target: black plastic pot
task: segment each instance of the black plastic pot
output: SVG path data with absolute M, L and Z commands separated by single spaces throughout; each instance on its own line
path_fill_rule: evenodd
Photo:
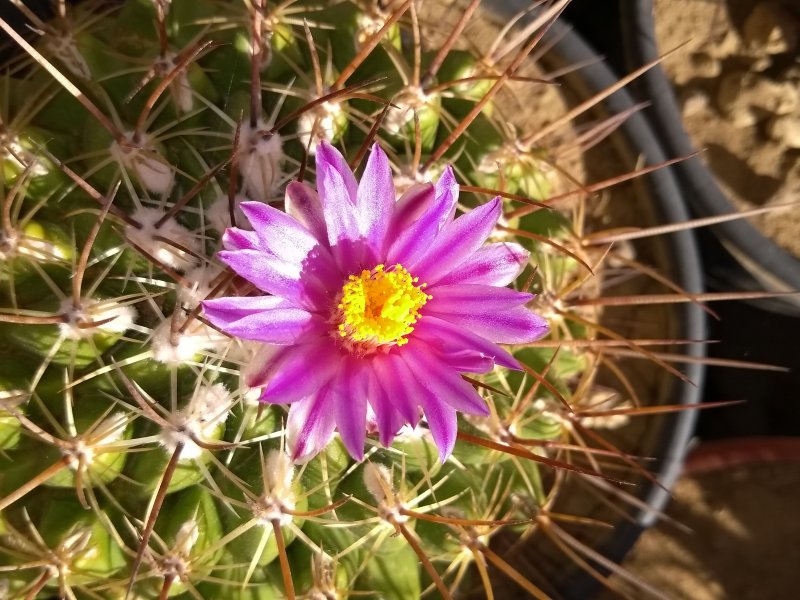
M 792 292 L 800 290 L 800 260 L 763 235 L 746 220 L 737 220 L 713 226 L 712 230 L 720 242 L 742 268 L 731 268 L 724 259 L 706 265 L 708 273 L 715 286 L 729 290 L 765 290 L 779 292 Z M 656 65 L 633 84 L 633 90 L 650 105 L 644 112 L 664 149 L 669 157 L 687 156 L 696 150 L 683 127 L 681 113 L 671 84 L 663 70 Z M 652 0 L 627 0 L 620 3 L 626 68 L 633 69 L 656 59 L 660 53 L 655 36 Z M 673 167 L 686 198 L 690 199 L 689 207 L 693 214 L 702 217 L 734 213 L 736 209 L 718 186 L 713 175 L 698 156 Z M 800 316 L 800 296 L 786 296 L 758 302 L 762 308 Z
M 651 485 L 643 486 L 638 495 L 651 509 L 639 511 L 632 522 L 621 519 L 610 536 L 598 550 L 605 556 L 616 562 L 621 561 L 643 530 L 653 524 L 669 500 L 669 489 L 679 476 L 696 421 L 696 410 L 686 410 L 658 422 L 658 431 L 654 431 L 653 456 L 659 457 L 657 462 L 649 465 L 662 487 Z M 574 91 L 584 99 L 613 85 L 617 78 L 598 56 L 570 26 L 560 21 L 552 27 L 544 43 L 555 40 L 552 49 L 541 61 L 546 67 L 553 70 L 576 64 L 589 65 L 560 79 L 563 87 Z M 681 189 L 670 169 L 661 169 L 640 179 L 638 183 L 662 223 L 686 222 L 690 218 Z M 701 292 L 703 288 L 700 254 L 692 231 L 684 231 L 668 235 L 663 241 L 667 247 L 673 280 L 684 289 L 693 293 Z M 642 157 L 646 164 L 659 164 L 668 158 L 645 118 L 637 113 L 632 115 L 610 139 L 616 152 L 627 157 Z M 688 405 L 699 404 L 705 369 L 704 364 L 686 364 L 682 370 L 694 384 L 675 380 L 670 391 L 670 403 Z M 695 304 L 687 303 L 677 308 L 679 325 L 676 337 L 689 340 L 704 340 L 706 335 L 705 313 Z M 558 593 L 564 598 L 587 599 L 601 588 L 600 584 L 586 573 L 575 568 L 557 584 Z M 609 115 L 618 114 L 632 107 L 635 103 L 626 89 L 612 95 L 602 103 L 601 112 Z M 530 5 L 524 0 L 508 0 L 489 4 L 502 17 L 508 18 Z M 703 343 L 694 343 L 686 348 L 686 355 L 700 358 L 706 354 Z

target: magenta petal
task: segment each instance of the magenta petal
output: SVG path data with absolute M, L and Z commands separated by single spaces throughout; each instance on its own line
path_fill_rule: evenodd
M 444 463 L 453 451 L 457 435 L 457 417 L 455 409 L 426 393 L 420 399 L 431 434 L 438 449 L 440 461 Z
M 237 250 L 235 251 L 220 251 L 217 255 L 219 260 L 231 268 L 239 275 L 243 277 L 264 291 L 274 295 L 304 303 L 308 303 L 313 301 L 314 286 L 310 280 L 301 283 L 300 279 L 303 273 L 303 267 L 299 264 L 287 262 L 257 250 Z
M 376 254 L 382 250 L 395 202 L 395 191 L 392 173 L 387 156 L 376 143 L 373 146 L 357 191 L 356 214 L 361 234 Z
M 227 228 L 222 237 L 223 246 L 229 251 L 242 250 L 255 250 L 261 248 L 261 242 L 257 234 L 253 231 L 245 230 L 238 228 Z
M 496 286 L 506 286 L 518 277 L 528 262 L 529 252 L 520 245 L 515 243 L 501 242 L 486 245 L 480 248 L 469 258 L 439 281 L 439 285 L 462 283 L 482 284 Z
M 415 325 L 413 339 L 427 343 L 430 348 L 439 353 L 443 361 L 450 363 L 448 356 L 467 349 L 478 355 L 491 358 L 497 365 L 512 369 L 521 370 L 519 363 L 510 353 L 486 339 L 460 327 L 455 326 L 443 319 L 426 315 Z M 483 372 L 466 370 L 466 372 Z
M 371 391 L 369 397 L 370 405 L 375 415 L 379 438 L 380 443 L 386 448 L 391 445 L 396 435 L 402 427 L 407 422 L 393 406 L 386 391 L 377 382 L 373 376 L 371 382 Z M 415 424 L 419 419 L 418 414 L 414 420 Z
M 483 337 L 497 343 L 514 344 L 527 343 L 535 341 L 546 335 L 549 330 L 548 324 L 543 318 L 524 307 L 520 306 L 500 312 L 489 312 L 477 314 L 461 313 L 437 314 L 435 315 L 455 326 L 464 328 L 479 336 Z
M 295 347 L 298 351 L 285 356 L 275 374 L 267 384 L 260 399 L 265 402 L 276 404 L 287 404 L 300 400 L 318 390 L 328 383 L 340 367 L 342 359 L 337 349 L 326 338 L 313 343 Z
M 307 258 L 313 250 L 322 251 L 318 246 L 318 240 L 303 226 L 296 220 L 280 210 L 260 202 L 241 202 L 241 209 L 252 225 L 261 243 L 259 248 L 278 257 L 285 261 L 300 263 Z
M 395 204 L 390 226 L 388 237 L 389 240 L 393 240 L 421 217 L 429 208 L 434 200 L 435 196 L 434 186 L 431 184 L 414 184 L 399 198 Z
M 296 346 L 287 346 L 261 345 L 255 355 L 246 365 L 243 371 L 244 381 L 247 386 L 254 388 L 263 387 L 272 378 L 286 356 L 290 355 L 298 351 Z
M 337 427 L 343 442 L 350 455 L 357 461 L 363 460 L 366 434 L 366 420 L 368 389 L 368 378 L 369 374 L 364 365 L 349 360 L 345 365 L 332 390 L 333 407 Z
M 328 239 L 322 205 L 316 190 L 304 183 L 293 181 L 287 185 L 285 196 L 285 210 L 287 214 L 294 218 L 313 234 L 320 241 L 327 245 Z
M 345 258 L 342 254 L 343 249 L 349 249 L 347 244 L 359 240 L 360 234 L 356 212 L 356 203 L 357 185 L 354 177 L 340 153 L 328 144 L 322 143 L 319 148 L 325 151 L 318 151 L 317 158 L 317 186 L 320 199 L 323 207 L 329 243 L 334 254 L 340 261 Z
M 397 240 L 388 249 L 387 263 L 392 264 L 399 263 L 407 267 L 419 261 L 424 255 L 442 228 L 451 221 L 454 214 L 458 196 L 458 188 L 452 168 L 448 166 L 435 186 L 433 204 L 417 221 L 399 233 Z
M 319 171 L 323 170 L 332 169 L 338 173 L 345 188 L 347 197 L 351 200 L 351 204 L 355 204 L 357 193 L 358 183 L 353 173 L 348 164 L 340 152 L 328 142 L 324 141 L 318 145 L 316 156 L 317 182 L 317 189 L 321 198 L 325 198 L 327 194 L 326 181 L 320 182 L 320 175 Z
M 442 362 L 430 352 L 425 351 L 421 348 L 415 348 L 415 352 L 404 352 L 402 357 L 419 381 L 425 385 L 437 402 L 444 402 L 459 411 L 474 415 L 485 416 L 489 415 L 489 410 L 485 402 L 471 385 L 465 381 L 455 370 Z
M 331 404 L 331 393 L 328 386 L 290 407 L 287 423 L 287 439 L 293 461 L 300 464 L 307 462 L 319 453 L 330 441 L 333 435 L 335 426 L 334 414 Z
M 442 361 L 450 368 L 457 372 L 468 373 L 486 373 L 494 369 L 495 363 L 492 357 L 466 350 L 462 350 L 441 356 Z
M 258 312 L 293 306 L 290 302 L 282 298 L 274 296 L 245 296 L 241 297 L 227 297 L 201 301 L 204 314 L 214 326 L 224 329 L 230 323 Z
M 230 335 L 245 339 L 280 345 L 293 344 L 315 331 L 320 332 L 325 322 L 317 315 L 313 315 L 303 309 L 288 305 L 285 300 L 272 296 L 260 296 L 258 297 L 235 297 L 210 300 L 203 302 L 204 313 L 210 322 Z
M 432 285 L 468 259 L 484 242 L 490 234 L 501 214 L 501 203 L 499 197 L 494 200 L 478 207 L 445 226 L 430 247 L 426 249 L 425 256 L 418 263 L 406 265 L 420 280 Z
M 533 299 L 535 295 L 525 292 L 521 292 L 505 287 L 498 287 L 476 284 L 437 285 L 428 288 L 429 293 L 432 297 L 425 305 L 425 314 L 454 313 L 486 313 L 506 310 L 526 303 Z
M 415 426 L 419 420 L 418 399 L 420 392 L 415 378 L 398 354 L 388 354 L 383 356 L 375 356 L 372 360 L 372 364 L 377 381 L 385 393 L 385 398 L 388 403 L 388 407 L 399 414 L 405 422 Z M 372 404 L 377 416 L 381 407 Z M 387 419 L 392 415 L 386 415 Z

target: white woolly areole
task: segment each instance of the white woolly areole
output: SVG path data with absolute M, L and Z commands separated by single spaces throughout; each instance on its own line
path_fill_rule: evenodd
M 153 359 L 159 362 L 176 366 L 193 361 L 203 351 L 221 350 L 227 342 L 227 338 L 199 321 L 195 319 L 184 332 L 173 332 L 171 320 L 166 320 L 157 326 L 151 338 L 151 348 Z
M 395 135 L 400 135 L 404 127 L 413 124 L 414 112 L 427 104 L 431 98 L 420 86 L 410 86 L 405 88 L 396 96 L 392 100 L 392 106 L 382 124 L 386 130 Z
M 329 600 L 340 597 L 336 589 L 335 577 L 336 573 L 334 559 L 321 549 L 320 551 L 314 552 L 312 560 L 312 573 L 313 587 L 308 593 L 308 600 Z
M 185 277 L 190 287 L 181 286 L 178 290 L 178 298 L 180 303 L 189 308 L 195 308 L 200 302 L 208 297 L 214 287 L 215 281 L 223 271 L 222 267 L 218 265 L 202 265 L 190 269 L 185 272 Z
M 434 181 L 438 180 L 444 170 L 444 165 L 438 161 L 430 165 L 423 173 L 416 167 L 408 164 L 402 165 L 399 173 L 393 177 L 397 196 L 399 197 L 406 193 L 409 189 L 417 185 L 428 184 Z
M 101 448 L 114 445 L 123 439 L 127 425 L 127 417 L 123 412 L 114 413 L 102 421 L 92 432 L 92 445 L 85 444 L 82 440 L 78 440 L 65 454 L 69 461 L 68 465 L 74 472 L 91 464 Z
M 229 199 L 227 195 L 221 195 L 215 199 L 205 211 L 206 223 L 207 227 L 217 232 L 222 233 L 228 228 L 232 226 L 230 216 Z M 249 222 L 242 211 L 240 206 L 243 201 L 249 201 L 249 198 L 240 194 L 236 194 L 234 198 L 234 216 L 236 220 L 236 227 L 249 230 L 252 229 Z
M 129 224 L 125 229 L 125 235 L 128 240 L 165 265 L 172 268 L 183 271 L 197 264 L 197 258 L 189 252 L 200 254 L 200 245 L 197 236 L 192 232 L 181 225 L 173 217 L 167 218 L 159 228 L 155 225 L 166 215 L 162 209 L 148 207 L 141 207 L 134 211 L 130 218 L 140 224 L 139 228 Z M 175 245 L 162 240 L 172 241 Z M 180 248 L 185 248 L 188 252 Z
M 199 525 L 197 521 L 193 519 L 183 523 L 176 534 L 175 543 L 172 549 L 172 554 L 182 557 L 189 557 L 191 551 L 199 539 L 200 531 Z
M 169 453 L 174 453 L 179 444 L 183 444 L 178 460 L 190 460 L 199 458 L 204 450 L 193 439 L 213 441 L 217 429 L 226 421 L 230 404 L 228 391 L 221 383 L 197 388 L 194 395 L 188 404 L 182 409 L 170 415 L 169 420 L 170 427 L 163 429 L 160 435 L 160 442 Z
M 400 428 L 395 437 L 395 443 L 410 443 L 421 440 L 432 440 L 432 436 L 430 433 L 429 429 L 418 426 L 413 427 L 409 424 L 405 424 Z
M 141 184 L 148 190 L 157 194 L 166 195 L 171 189 L 174 179 L 174 169 L 150 142 L 149 136 L 140 133 L 138 143 L 133 140 L 134 132 L 127 132 L 124 135 L 125 141 L 122 145 L 116 140 L 111 144 L 110 151 L 113 158 L 125 169 L 134 173 Z
M 326 101 L 301 115 L 298 119 L 297 131 L 298 139 L 303 148 L 308 148 L 311 155 L 315 154 L 317 144 L 322 141 L 332 142 L 336 135 L 337 123 L 342 117 L 343 110 L 340 103 L 334 103 Z M 309 144 L 315 121 L 317 125 L 313 143 Z
M 77 340 L 87 338 L 99 334 L 122 334 L 132 326 L 137 316 L 135 309 L 127 305 L 123 305 L 112 299 L 106 300 L 96 300 L 89 298 L 82 298 L 79 307 L 74 306 L 71 298 L 64 298 L 59 308 L 59 314 L 65 320 L 58 325 L 61 335 L 67 339 Z M 85 326 L 92 323 L 98 323 L 98 325 Z
M 375 2 L 371 11 L 367 12 L 359 12 L 356 18 L 356 25 L 357 29 L 355 39 L 357 50 L 361 48 L 365 43 L 383 27 L 388 19 L 387 15 L 378 10 Z
M 91 79 L 92 75 L 89 66 L 77 47 L 74 38 L 70 32 L 61 31 L 56 35 L 51 34 L 45 36 L 45 46 L 70 72 L 79 77 L 86 80 Z
M 554 422 L 567 423 L 567 421 L 557 412 L 550 410 L 549 409 L 550 404 L 546 401 L 542 399 L 538 399 L 531 405 L 532 410 L 539 413 L 539 418 L 544 418 L 552 420 Z
M 31 175 L 38 177 L 48 174 L 50 170 L 47 163 L 43 162 L 41 158 L 36 156 L 20 144 L 19 138 L 8 131 L 0 131 L 0 157 L 3 161 L 7 161 L 13 165 L 15 169 L 22 171 L 29 166 L 31 170 Z
M 291 458 L 282 450 L 271 450 L 264 459 L 262 466 L 264 482 L 264 490 L 262 495 L 252 502 L 250 506 L 254 516 L 262 526 L 266 527 L 277 521 L 282 526 L 288 524 L 294 517 L 286 512 L 295 509 L 297 500 L 293 486 L 295 471 Z
M 363 479 L 365 486 L 378 503 L 382 503 L 388 499 L 387 491 L 391 491 L 391 476 L 388 469 L 384 466 L 376 463 L 369 462 L 364 465 Z
M 282 451 L 273 449 L 269 452 L 264 460 L 265 479 L 271 494 L 281 497 L 289 495 L 293 495 L 292 486 L 295 470 L 293 463 L 289 455 Z
M 239 169 L 242 179 L 244 195 L 256 200 L 265 202 L 275 198 L 278 194 L 280 185 L 285 177 L 281 167 L 284 159 L 281 136 L 276 133 L 268 133 L 268 128 L 260 120 L 254 128 L 247 124 L 243 124 L 240 132 L 239 143 Z
M 595 410 L 599 411 L 632 409 L 634 406 L 632 402 L 628 400 L 621 401 L 616 391 L 606 388 L 598 387 L 590 391 L 588 398 L 585 403 L 581 405 L 582 410 Z M 588 428 L 595 429 L 613 430 L 626 426 L 630 421 L 630 416 L 626 414 L 614 414 L 610 415 L 600 415 L 596 416 L 590 415 L 580 417 L 580 424 Z
M 191 111 L 194 105 L 193 98 L 193 94 L 188 75 L 188 69 L 185 67 L 178 73 L 170 84 L 170 93 L 178 112 L 187 113 Z M 163 77 L 169 75 L 177 65 L 176 56 L 174 53 L 167 51 L 164 56 L 158 58 L 154 65 L 154 70 Z

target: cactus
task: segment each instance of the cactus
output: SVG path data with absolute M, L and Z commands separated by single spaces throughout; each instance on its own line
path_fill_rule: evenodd
M 615 482 L 649 478 L 614 428 L 652 412 L 660 400 L 638 392 L 622 352 L 653 361 L 652 381 L 682 374 L 656 352 L 605 317 L 605 300 L 623 280 L 665 281 L 632 253 L 632 245 L 610 243 L 574 156 L 618 126 L 620 119 L 590 121 L 573 128 L 572 114 L 539 131 L 513 119 L 521 91 L 536 88 L 558 102 L 558 93 L 527 57 L 568 0 L 547 3 L 522 27 L 495 32 L 492 45 L 473 45 L 477 0 L 462 8 L 423 7 L 421 2 L 287 2 L 267 6 L 260 0 L 132 0 L 55 5 L 56 15 L 47 20 L 13 0 L 35 32 L 28 41 L 2 24 L 24 51 L 11 56 L 0 80 L 3 190 L 0 241 L 0 596 L 15 598 L 342 598 L 360 595 L 401 599 L 491 590 L 503 578 L 542 599 L 545 585 L 499 547 L 550 539 L 570 560 L 596 574 L 594 552 L 570 527 L 600 523 L 587 516 L 561 512 L 564 496 L 598 498 L 632 510 L 637 501 Z M 483 238 L 473 240 L 471 263 L 446 263 L 460 237 L 410 240 L 436 248 L 427 270 L 441 278 L 461 265 L 461 283 L 497 286 L 497 321 L 519 319 L 526 336 L 472 330 L 470 312 L 431 327 L 438 292 L 418 287 L 413 273 L 391 264 L 349 274 L 352 284 L 402 288 L 404 328 L 390 333 L 360 325 L 358 289 L 345 298 L 323 290 L 352 319 L 340 325 L 353 344 L 389 339 L 398 352 L 427 338 L 428 352 L 386 367 L 396 395 L 366 409 L 375 389 L 346 392 L 348 418 L 278 401 L 269 387 L 282 377 L 285 401 L 319 393 L 325 368 L 346 369 L 303 346 L 306 330 L 296 326 L 288 339 L 256 332 L 243 321 L 279 306 L 297 253 L 323 250 L 315 230 L 321 179 L 350 173 L 345 160 L 361 178 L 362 163 L 393 181 L 410 226 L 434 200 L 432 182 L 459 182 L 460 236 L 473 235 L 479 214 L 494 214 Z M 260 250 L 247 269 L 240 263 L 258 234 L 289 240 L 279 255 Z M 448 342 L 454 366 L 442 380 L 418 380 L 427 362 L 438 360 Z M 297 247 L 290 233 L 298 228 L 317 237 L 309 248 Z M 261 266 L 274 274 L 275 288 L 257 284 Z M 667 282 L 661 298 L 692 299 Z M 454 407 L 443 408 L 448 393 L 460 401 L 457 433 Z M 278 224 L 264 233 L 258 214 L 268 214 Z M 284 349 L 300 347 L 293 367 Z M 628 304 L 649 304 L 631 294 Z

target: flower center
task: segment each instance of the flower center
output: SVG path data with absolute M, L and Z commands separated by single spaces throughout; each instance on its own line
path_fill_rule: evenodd
M 401 346 L 408 342 L 406 336 L 414 330 L 412 326 L 419 318 L 419 311 L 431 297 L 422 291 L 426 284 L 418 284 L 418 278 L 413 278 L 405 268 L 397 264 L 387 270 L 381 263 L 371 270 L 364 270 L 358 275 L 351 275 L 343 287 L 340 302 L 338 306 L 341 316 L 338 327 L 340 336 L 356 342 L 370 342 L 380 344 L 393 344 Z

